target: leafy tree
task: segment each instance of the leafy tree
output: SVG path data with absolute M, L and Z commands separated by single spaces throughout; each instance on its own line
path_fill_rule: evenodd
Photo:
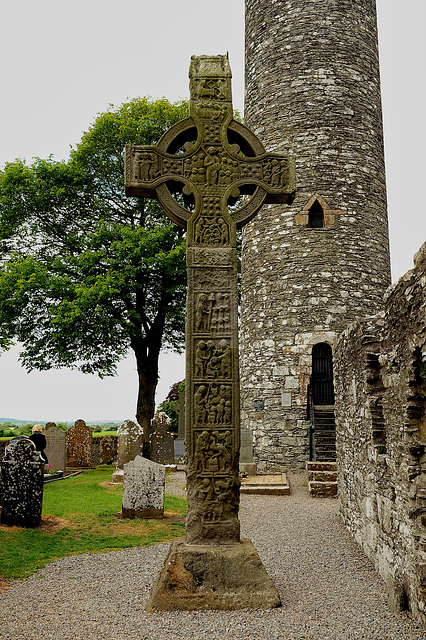
M 167 430 L 173 433 L 178 433 L 179 421 L 179 413 L 178 409 L 179 397 L 179 392 L 185 391 L 185 381 L 181 381 L 173 384 L 168 393 L 165 400 L 159 405 L 157 410 L 165 412 L 171 419 L 172 423 Z
M 135 355 L 139 384 L 136 417 L 148 436 L 154 411 L 154 399 L 158 376 L 158 358 L 161 349 L 181 350 L 184 337 L 184 308 L 186 280 L 184 231 L 169 221 L 154 200 L 124 197 L 124 147 L 125 143 L 154 144 L 173 123 L 187 116 L 187 102 L 172 104 L 165 99 L 154 101 L 140 97 L 98 116 L 65 162 L 37 159 L 29 166 L 23 161 L 8 163 L 0 176 L 0 248 L 3 258 L 0 274 L 0 348 L 7 349 L 16 340 L 23 344 L 20 360 L 28 371 L 67 367 L 102 376 L 115 375 L 117 363 L 131 348 Z

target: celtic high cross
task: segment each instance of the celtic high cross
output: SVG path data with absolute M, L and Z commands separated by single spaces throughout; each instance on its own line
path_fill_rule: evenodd
M 266 202 L 292 202 L 295 189 L 295 170 L 293 157 L 266 152 L 256 136 L 233 118 L 231 91 L 231 73 L 227 56 L 192 56 L 190 68 L 190 102 L 189 117 L 172 126 L 162 137 L 156 146 L 126 146 L 126 195 L 158 198 L 161 206 L 171 220 L 187 229 L 188 289 L 187 293 L 185 418 L 186 432 L 188 510 L 186 530 L 186 544 L 233 543 L 240 541 L 238 513 L 239 497 L 239 409 L 236 228 L 248 222 Z

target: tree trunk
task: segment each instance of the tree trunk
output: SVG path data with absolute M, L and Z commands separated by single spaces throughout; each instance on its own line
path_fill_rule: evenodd
M 136 420 L 144 430 L 144 441 L 147 442 L 152 431 L 151 422 L 155 412 L 155 395 L 158 379 L 158 360 L 159 354 L 152 354 L 148 349 L 146 354 L 135 353 L 136 357 L 139 384 L 138 387 L 138 392 L 136 412 Z

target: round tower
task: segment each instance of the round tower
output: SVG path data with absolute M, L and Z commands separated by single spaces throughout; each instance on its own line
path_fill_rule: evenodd
M 332 355 L 337 335 L 356 317 L 374 314 L 381 309 L 383 295 L 390 282 L 390 269 L 376 12 L 375 0 L 246 0 L 246 78 L 245 121 L 268 150 L 293 154 L 296 158 L 297 195 L 292 205 L 267 205 L 244 230 L 243 239 L 240 353 L 242 428 L 252 432 L 254 456 L 259 468 L 274 470 L 303 465 L 308 458 L 332 459 L 310 435 L 307 403 L 333 413 Z

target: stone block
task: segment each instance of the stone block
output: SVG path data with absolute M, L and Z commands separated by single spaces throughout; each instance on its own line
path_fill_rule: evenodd
M 309 481 L 308 486 L 309 492 L 312 497 L 320 498 L 327 497 L 337 497 L 338 489 L 337 482 L 329 482 Z
M 112 475 L 112 482 L 114 483 L 118 483 L 123 484 L 124 478 L 124 470 L 122 469 L 115 469 L 115 470 Z
M 239 465 L 239 471 L 245 473 L 250 476 L 255 476 L 257 472 L 257 467 L 256 463 L 252 462 L 240 462 Z
M 337 472 L 333 471 L 308 471 L 308 481 L 330 482 L 334 482 L 333 483 L 337 481 Z
M 385 588 L 388 605 L 392 612 L 399 613 L 408 609 L 408 601 L 406 593 L 402 584 L 393 576 L 389 575 L 385 582 Z
M 158 519 L 162 518 L 164 514 L 165 474 L 165 467 L 156 463 L 141 456 L 137 456 L 134 460 L 124 465 L 124 474 L 122 508 L 122 514 L 123 518 Z
M 234 610 L 248 608 L 258 609 L 273 608 L 280 605 L 280 599 L 276 588 L 267 573 L 252 543 L 244 538 L 237 544 L 208 544 L 204 545 L 188 544 L 177 540 L 173 542 L 163 568 L 156 580 L 151 597 L 146 607 L 146 611 L 205 610 Z
M 240 494 L 277 495 L 290 495 L 290 489 L 285 472 L 276 474 L 254 475 L 242 479 L 242 483 L 240 489 Z
M 306 463 L 306 468 L 308 471 L 324 471 L 331 472 L 336 471 L 337 473 L 337 466 L 336 462 L 320 462 L 310 461 Z

